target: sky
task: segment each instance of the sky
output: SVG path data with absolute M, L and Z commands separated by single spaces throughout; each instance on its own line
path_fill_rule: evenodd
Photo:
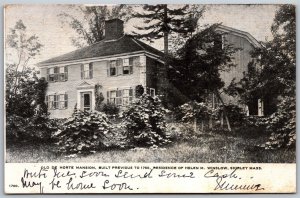
M 39 4 L 31 5 L 25 4 L 27 5 L 14 5 L 6 6 L 5 11 L 5 25 L 4 27 L 5 33 L 4 37 L 20 18 L 27 28 L 28 34 L 34 34 L 38 36 L 40 41 L 43 45 L 41 53 L 33 60 L 29 63 L 32 65 L 44 60 L 75 50 L 77 48 L 72 45 L 70 37 L 75 36 L 75 32 L 67 25 L 62 25 L 59 14 L 65 11 L 70 12 L 77 17 L 81 17 L 82 15 L 70 9 L 69 5 L 56 4 L 44 5 Z M 206 11 L 203 16 L 198 22 L 199 25 L 218 23 L 250 33 L 255 38 L 259 41 L 271 40 L 272 36 L 270 30 L 278 5 L 221 5 L 206 5 Z M 130 20 L 125 26 L 125 33 L 131 31 L 136 24 L 136 20 Z M 163 50 L 163 43 L 161 39 L 160 41 L 153 42 L 152 46 L 160 50 Z

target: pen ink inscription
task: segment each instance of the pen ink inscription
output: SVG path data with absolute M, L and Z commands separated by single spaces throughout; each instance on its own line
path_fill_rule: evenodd
M 229 173 L 221 174 L 216 171 L 212 169 L 205 173 L 204 176 L 206 178 L 214 178 L 216 183 L 216 185 L 214 189 L 215 190 L 229 191 L 244 190 L 248 191 L 249 190 L 259 191 L 264 190 L 264 189 L 261 184 L 252 182 L 243 183 L 242 179 L 244 179 L 238 175 L 237 170 L 238 169 L 235 169 Z M 249 178 L 252 179 L 253 179 L 253 177 Z

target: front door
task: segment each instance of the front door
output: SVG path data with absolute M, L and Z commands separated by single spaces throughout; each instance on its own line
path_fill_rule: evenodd
M 81 95 L 81 110 L 86 111 L 90 111 L 91 109 L 91 102 L 92 104 L 91 99 L 91 92 L 82 92 Z

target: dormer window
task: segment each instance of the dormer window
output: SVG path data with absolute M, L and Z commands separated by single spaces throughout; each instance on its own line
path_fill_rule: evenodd
M 88 63 L 90 64 L 81 64 L 81 79 L 92 79 L 93 77 L 93 63 Z

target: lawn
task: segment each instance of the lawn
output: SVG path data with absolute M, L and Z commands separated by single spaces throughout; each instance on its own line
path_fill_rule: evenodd
M 222 133 L 213 133 L 209 132 L 184 141 L 175 142 L 167 147 L 155 149 L 142 148 L 125 150 L 107 150 L 88 155 L 78 155 L 74 157 L 67 157 L 64 155 L 59 155 L 53 152 L 53 147 L 46 144 L 7 144 L 6 162 L 23 163 L 48 162 L 85 162 L 108 163 L 125 163 L 129 162 L 164 163 L 292 163 L 296 161 L 296 157 L 295 150 L 289 150 L 283 149 L 274 151 L 272 150 L 265 150 L 259 149 L 253 146 L 264 142 L 264 137 L 243 137 L 226 132 Z

